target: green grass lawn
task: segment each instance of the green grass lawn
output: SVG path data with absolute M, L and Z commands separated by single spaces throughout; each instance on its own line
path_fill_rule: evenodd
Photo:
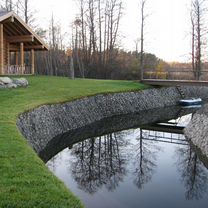
M 69 80 L 68 78 L 64 78 L 40 76 L 28 76 L 27 78 L 30 84 L 28 88 L 8 89 L 0 90 L 0 207 L 7 208 L 34 208 L 32 207 L 49 208 L 82 207 L 81 202 L 71 193 L 65 188 L 64 184 L 57 179 L 47 168 L 43 162 L 38 157 L 17 129 L 16 122 L 18 115 L 23 112 L 44 104 L 66 102 L 82 97 L 93 95 L 101 93 L 138 90 L 146 88 L 146 86 L 132 81 L 119 81 L 97 80 L 83 80 L 79 79 L 75 80 Z

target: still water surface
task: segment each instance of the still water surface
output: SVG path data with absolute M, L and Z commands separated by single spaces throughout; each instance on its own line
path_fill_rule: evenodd
M 75 144 L 71 147 L 65 149 L 48 161 L 47 165 L 52 172 L 65 183 L 67 187 L 80 198 L 86 207 L 91 208 L 135 208 L 139 207 L 146 208 L 174 208 L 178 207 L 185 208 L 207 208 L 208 204 L 208 170 L 200 160 L 197 154 L 187 141 L 181 131 L 182 127 L 189 122 L 191 115 L 186 115 L 177 120 L 172 120 L 168 123 L 159 124 L 160 128 L 164 126 L 166 130 L 168 124 L 171 130 L 178 133 L 165 132 L 158 129 L 158 124 L 146 126 L 139 128 L 110 133 L 99 137 L 90 138 Z M 172 126 L 178 126 L 179 128 L 172 128 Z

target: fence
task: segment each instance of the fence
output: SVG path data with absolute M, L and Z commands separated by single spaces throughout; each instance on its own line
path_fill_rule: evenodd
M 27 74 L 31 74 L 31 66 L 26 65 L 22 66 L 20 65 L 8 65 L 10 66 L 5 66 L 5 74 L 12 74 L 16 75 Z
M 208 70 L 203 70 L 199 72 L 194 72 L 190 69 L 183 69 L 179 70 L 173 69 L 169 69 L 171 70 L 161 71 L 148 71 L 144 72 L 144 79 L 151 79 L 173 80 L 193 80 L 208 81 Z

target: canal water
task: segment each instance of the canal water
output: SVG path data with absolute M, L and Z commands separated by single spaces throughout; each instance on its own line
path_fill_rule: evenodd
M 101 136 L 97 136 L 82 140 L 66 148 L 51 158 L 46 164 L 51 171 L 64 182 L 67 187 L 80 199 L 87 208 L 136 208 L 140 207 L 145 208 L 174 208 L 178 207 L 185 208 L 207 208 L 208 202 L 208 173 L 207 164 L 204 160 L 200 161 L 200 153 L 193 148 L 183 135 L 183 128 L 190 121 L 192 114 L 188 114 L 179 118 L 159 123 L 150 124 L 127 130 L 108 133 Z

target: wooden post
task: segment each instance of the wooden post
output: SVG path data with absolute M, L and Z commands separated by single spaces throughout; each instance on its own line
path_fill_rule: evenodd
M 4 74 L 4 42 L 3 44 L 4 40 L 4 39 L 3 35 L 4 37 L 3 32 L 3 24 L 0 24 L 0 75 Z
M 7 67 L 11 66 L 10 65 L 10 43 L 7 43 Z
M 34 49 L 31 49 L 31 74 L 34 74 L 35 72 L 35 58 Z
M 21 73 L 24 74 L 24 43 L 20 43 L 20 61 L 21 69 Z
M 19 65 L 19 52 L 17 50 L 15 53 L 15 65 Z

